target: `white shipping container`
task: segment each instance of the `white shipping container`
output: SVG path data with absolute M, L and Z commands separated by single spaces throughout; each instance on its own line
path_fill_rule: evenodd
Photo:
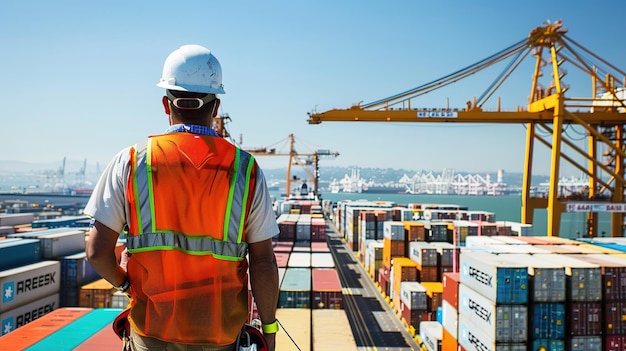
M 305 252 L 292 252 L 289 256 L 287 267 L 291 268 L 295 267 L 306 268 L 310 268 L 311 266 L 311 253 Z
M 420 331 L 419 333 L 421 341 L 428 351 L 441 351 L 441 344 L 443 333 L 442 329 L 442 325 L 438 322 L 434 321 L 424 321 L 420 323 Z
M 402 222 L 394 221 L 385 221 L 383 225 L 383 233 L 384 237 L 393 241 L 403 241 L 405 237 L 404 229 L 404 225 Z
M 459 313 L 459 326 L 457 342 L 467 351 L 527 351 L 526 343 L 505 343 L 496 345 L 495 341 L 490 339 L 474 324 L 465 316 Z
M 43 259 L 53 259 L 85 251 L 85 231 L 68 231 L 63 233 L 58 233 L 45 235 L 38 237 L 41 244 L 41 253 Z
M 502 242 L 493 238 L 489 236 L 467 236 L 465 240 L 465 247 L 469 248 L 474 246 L 478 246 L 493 245 L 502 244 Z
M 11 226 L 11 227 L 19 225 L 30 224 L 34 221 L 34 213 L 18 213 L 6 214 L 2 213 L 4 214 L 0 214 L 0 226 Z
M 493 250 L 494 253 L 507 254 L 548 254 L 552 253 L 551 251 L 538 247 L 534 245 L 514 245 L 503 243 L 497 243 L 499 244 L 488 245 L 488 249 Z
M 526 305 L 498 305 L 464 284 L 459 284 L 459 298 L 458 309 L 459 315 L 464 315 L 490 338 L 496 342 L 525 342 L 527 337 L 527 328 L 528 314 Z
M 2 336 L 20 327 L 33 321 L 58 308 L 59 306 L 60 297 L 58 293 L 55 293 L 18 307 L 5 312 L 0 313 L 0 323 L 2 323 Z
M 447 301 L 443 299 L 442 304 L 442 325 L 445 330 L 455 339 L 457 339 L 458 333 L 458 310 Z
M 409 257 L 412 261 L 416 263 L 421 267 L 434 266 L 438 266 L 438 253 L 436 247 L 431 244 L 432 243 L 417 241 L 413 241 L 409 243 Z
M 313 252 L 315 253 L 311 253 L 311 267 L 316 268 L 335 268 L 335 265 L 333 257 L 331 253 L 329 252 Z
M 2 288 L 2 297 L 0 305 L 0 312 L 4 312 L 39 299 L 59 292 L 61 284 L 60 269 L 61 264 L 57 261 L 44 261 L 8 270 L 0 271 L 0 284 Z
M 400 283 L 400 299 L 409 310 L 425 310 L 428 308 L 427 303 L 428 298 L 427 295 L 427 289 L 418 282 L 412 282 L 406 281 Z
M 460 281 L 492 301 L 505 304 L 523 304 L 528 302 L 528 274 L 526 266 L 518 262 L 513 261 L 497 255 L 485 252 L 468 252 L 462 251 L 460 255 Z

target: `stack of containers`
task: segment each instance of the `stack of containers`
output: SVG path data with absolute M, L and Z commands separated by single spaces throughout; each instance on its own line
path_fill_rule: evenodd
M 326 224 L 324 218 L 316 217 L 312 217 L 311 222 L 311 236 L 310 240 L 316 242 L 325 242 L 326 240 Z
M 440 351 L 442 346 L 441 347 L 442 339 L 442 328 L 441 324 L 435 321 L 425 321 L 420 323 L 420 329 L 419 333 L 422 344 L 428 351 Z
M 457 342 L 466 350 L 494 350 L 502 348 L 518 351 L 526 351 L 527 309 L 526 305 L 528 301 L 528 280 L 527 267 L 520 263 L 487 252 L 462 252 L 460 256 L 460 276 L 458 309 L 459 317 Z
M 378 276 L 377 274 L 382 267 L 383 257 L 383 247 L 384 245 L 382 240 L 371 240 L 367 245 L 366 251 L 365 266 L 368 273 L 372 279 L 376 282 L 378 282 Z
M 436 247 L 430 243 L 426 242 L 415 241 L 409 243 L 409 258 L 416 263 L 419 274 L 419 281 L 424 282 L 435 282 L 440 281 L 438 274 L 438 253 Z
M 24 225 L 28 225 L 30 226 L 34 218 L 34 213 L 12 213 L 8 214 L 3 212 L 0 216 L 0 237 L 5 237 L 9 234 L 15 233 L 17 228 Z
M 442 351 L 457 351 L 459 346 L 457 341 L 458 327 L 458 293 L 460 281 L 460 273 L 444 273 L 442 281 L 443 290 L 442 313 L 442 323 L 443 328 L 442 333 Z
M 450 243 L 446 242 L 434 242 L 430 244 L 436 249 L 438 256 L 438 260 L 437 264 L 438 270 L 438 276 L 437 281 L 441 282 L 443 278 L 443 274 L 447 272 L 454 272 L 459 270 L 454 267 L 458 267 L 458 255 L 460 254 L 460 250 Z
M 95 281 L 101 279 L 100 275 L 96 272 L 88 261 L 85 252 L 81 252 L 76 254 L 67 256 L 60 258 L 61 269 L 60 307 L 68 307 L 79 306 L 79 292 L 82 286 Z
M 299 215 L 295 214 L 282 214 L 277 218 L 277 222 L 279 227 L 279 232 L 278 239 L 282 241 L 294 242 L 296 238 L 296 224 L 298 220 Z
M 51 229 L 32 232 L 11 234 L 7 237 L 12 238 L 29 238 L 39 240 L 41 256 L 44 259 L 57 259 L 64 256 L 82 252 L 85 250 L 85 231 L 81 229 L 71 228 L 57 228 L 55 229 Z
M 390 296 L 391 294 L 390 288 L 391 280 L 390 275 L 392 260 L 397 257 L 404 257 L 405 247 L 404 237 L 405 238 L 404 226 L 402 222 L 386 221 L 388 222 L 384 222 L 383 245 L 383 257 L 382 266 L 378 273 L 378 280 L 382 290 L 386 295 Z
M 559 347 L 563 345 L 569 350 L 600 350 L 601 346 L 602 325 L 602 278 L 600 265 L 584 261 L 566 254 L 535 254 L 532 258 L 540 262 L 547 261 L 565 266 L 566 286 L 566 304 L 534 304 L 534 316 L 533 327 L 542 339 L 549 341 L 544 347 Z M 549 314 L 554 321 L 563 320 L 562 325 L 551 323 L 547 326 L 541 317 Z
M 296 241 L 311 241 L 311 221 L 312 219 L 311 214 L 300 214 L 297 221 L 296 226 Z
M 420 322 L 425 321 L 431 321 L 431 314 L 428 308 L 428 301 L 426 288 L 418 282 L 414 281 L 406 281 L 400 283 L 400 312 L 407 325 L 412 327 L 419 332 Z
M 395 257 L 392 262 L 392 267 L 390 271 L 390 278 L 392 282 L 390 285 L 390 294 L 393 303 L 398 313 L 401 305 L 401 301 L 400 297 L 401 291 L 401 282 L 409 281 L 413 282 L 418 281 L 418 272 L 416 263 L 410 259 L 405 257 Z
M 432 242 L 448 242 L 448 222 L 431 222 L 425 222 L 426 234 L 425 232 L 426 237 L 425 241 Z
M 529 323 L 528 338 L 534 350 L 538 350 L 543 347 L 547 350 L 564 350 L 565 346 L 563 340 L 565 333 L 565 314 L 567 295 L 565 269 L 564 265 L 560 263 L 541 259 L 534 255 L 526 254 L 501 254 L 500 256 L 520 263 L 528 267 L 529 291 Z M 531 245 L 522 245 L 523 248 Z
M 41 317 L 59 307 L 59 297 L 61 274 L 60 263 L 56 261 L 46 260 L 10 269 L 0 271 L 0 284 L 3 294 L 0 300 L 0 323 L 2 323 L 2 334 L 5 334 L 17 328 Z
M 362 266 L 363 264 L 366 268 L 369 263 L 365 258 L 366 255 L 364 253 L 366 252 L 368 243 L 372 240 L 378 239 L 377 234 L 377 229 L 376 212 L 372 210 L 367 210 L 359 213 L 359 223 L 358 227 L 359 243 L 359 250 L 360 256 L 359 256 Z M 381 238 L 382 236 L 382 230 L 381 232 Z
M 600 254 L 589 254 L 587 255 L 575 255 L 576 258 L 592 263 L 600 265 L 602 272 L 602 315 L 602 329 L 604 337 L 604 351 L 621 351 L 626 349 L 626 259 L 614 255 Z
M 454 230 L 455 235 L 453 237 L 451 241 L 455 246 L 463 246 L 468 236 L 477 236 L 479 232 L 478 229 L 478 224 L 467 220 L 458 219 L 460 220 L 454 220 L 452 223 Z

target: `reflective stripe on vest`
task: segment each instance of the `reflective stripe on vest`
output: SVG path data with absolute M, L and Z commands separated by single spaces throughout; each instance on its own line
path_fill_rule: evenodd
M 151 141 L 136 145 L 135 157 L 131 160 L 134 164 L 132 178 L 136 206 L 137 220 L 137 235 L 128 235 L 126 244 L 130 252 L 138 252 L 160 250 L 179 250 L 194 255 L 212 255 L 216 258 L 227 260 L 242 260 L 246 256 L 247 244 L 242 239 L 245 217 L 245 210 L 249 195 L 251 174 L 254 166 L 254 157 L 250 154 L 236 148 L 224 223 L 223 239 L 219 240 L 209 236 L 188 236 L 184 234 L 171 231 L 158 230 L 153 220 L 155 213 L 151 166 Z

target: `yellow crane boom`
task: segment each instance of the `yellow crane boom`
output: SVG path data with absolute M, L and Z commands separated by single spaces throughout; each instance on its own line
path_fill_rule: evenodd
M 577 194 L 577 199 L 589 202 L 608 202 L 622 205 L 611 208 L 623 208 L 625 180 L 623 163 L 626 156 L 624 134 L 626 89 L 624 85 L 626 73 L 580 45 L 566 35 L 567 29 L 563 27 L 561 21 L 534 28 L 526 38 L 476 63 L 431 82 L 384 99 L 365 104 L 358 104 L 346 109 L 333 109 L 322 112 L 315 111 L 308 113 L 308 124 L 318 124 L 324 122 L 408 122 L 431 123 L 520 123 L 526 125 L 526 153 L 522 191 L 522 223 L 532 223 L 534 209 L 545 208 L 548 213 L 548 235 L 559 235 L 561 214 L 575 207 L 571 198 L 559 197 L 558 186 L 561 161 L 566 161 L 589 177 L 589 191 L 584 194 Z M 417 97 L 461 80 L 495 64 L 510 59 L 509 64 L 483 94 L 467 101 L 466 106 L 459 108 L 426 109 L 413 106 Z M 523 61 L 529 55 L 535 58 L 528 105 L 508 111 L 501 110 L 499 97 L 496 109 L 490 110 L 483 107 L 501 85 Z M 546 198 L 531 197 L 531 182 L 534 146 L 536 141 L 551 149 L 550 180 L 549 191 Z M 569 88 L 564 79 L 567 65 L 583 72 L 591 78 L 591 96 L 573 98 L 565 95 Z M 586 151 L 562 133 L 567 125 L 581 126 L 587 133 Z M 623 236 L 624 212 L 611 211 L 611 236 Z M 587 213 L 587 235 L 596 237 L 598 223 L 597 212 Z M 544 66 L 549 70 L 550 84 L 542 84 Z M 544 138 L 537 133 L 538 128 L 550 134 L 552 138 Z

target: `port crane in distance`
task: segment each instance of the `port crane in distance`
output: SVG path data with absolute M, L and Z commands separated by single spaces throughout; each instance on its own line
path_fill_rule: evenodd
M 310 182 L 313 186 L 314 193 L 319 194 L 319 160 L 322 158 L 336 158 L 340 153 L 326 149 L 318 149 L 312 152 L 306 153 L 298 152 L 295 147 L 296 139 L 295 134 L 290 134 L 287 138 L 289 145 L 289 152 L 283 152 L 271 147 L 247 148 L 241 148 L 255 156 L 285 156 L 289 157 L 286 178 L 285 192 L 287 196 L 295 189 L 291 189 L 292 183 L 299 181 Z M 226 126 L 231 120 L 227 113 L 214 118 L 213 127 L 219 135 L 234 142 Z M 291 175 L 292 171 L 292 165 L 298 165 L 304 170 L 308 177 L 307 179 L 302 179 Z M 239 145 L 243 144 L 240 139 Z M 280 140 L 277 144 L 282 142 Z
M 526 126 L 526 150 L 523 173 L 521 219 L 523 223 L 532 224 L 534 209 L 547 209 L 547 235 L 558 236 L 562 213 L 567 212 L 586 212 L 587 218 L 586 236 L 598 236 L 598 211 L 611 212 L 611 236 L 624 236 L 624 223 L 626 208 L 624 201 L 624 188 L 626 181 L 624 176 L 626 105 L 625 73 L 567 36 L 567 31 L 560 20 L 553 23 L 548 22 L 532 30 L 528 37 L 472 65 L 436 80 L 381 100 L 365 104 L 360 103 L 346 109 L 333 109 L 322 112 L 308 112 L 308 124 L 318 124 L 324 122 L 408 122 L 431 123 L 520 123 Z M 470 99 L 462 108 L 449 108 L 425 109 L 413 106 L 415 98 L 468 77 L 486 68 L 510 59 L 509 64 L 478 98 Z M 534 66 L 528 104 L 512 110 L 502 110 L 498 96 L 495 110 L 482 107 L 526 57 L 534 57 Z M 537 197 L 530 192 L 534 149 L 537 143 L 550 148 L 550 181 L 547 195 Z M 588 189 L 580 193 L 563 195 L 559 193 L 560 166 L 562 161 L 567 162 L 589 178 Z M 591 97 L 569 97 L 566 93 L 569 88 L 565 78 L 570 67 L 590 76 Z M 581 126 L 587 135 L 586 147 L 579 147 L 564 131 L 570 126 Z M 544 77 L 544 68 L 549 73 Z M 540 131 L 549 137 L 542 136 Z

